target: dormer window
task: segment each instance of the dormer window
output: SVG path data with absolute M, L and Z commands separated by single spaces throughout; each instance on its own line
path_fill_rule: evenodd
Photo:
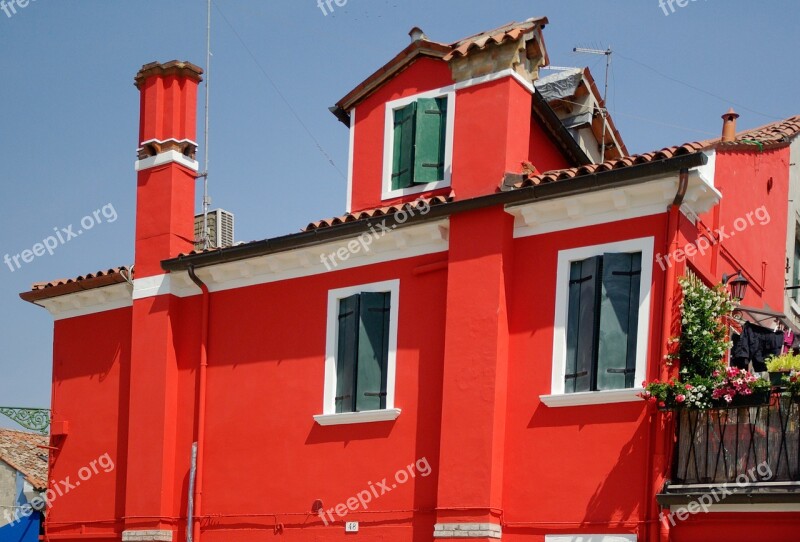
M 386 133 L 384 159 L 383 200 L 437 189 L 450 185 L 452 153 L 453 114 L 455 93 L 435 91 L 387 103 Z

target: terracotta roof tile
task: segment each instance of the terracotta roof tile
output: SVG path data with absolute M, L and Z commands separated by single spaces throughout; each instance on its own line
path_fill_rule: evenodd
M 399 205 L 395 205 L 367 210 L 354 213 L 348 213 L 337 217 L 310 223 L 303 231 L 308 231 L 331 227 L 345 223 L 379 217 L 392 215 L 403 210 L 407 210 L 413 207 L 419 207 L 420 203 L 430 206 L 442 205 L 454 200 L 453 193 L 447 196 L 437 196 L 429 198 L 420 198 L 413 202 Z
M 70 284 L 84 282 L 103 277 L 106 277 L 114 275 L 123 275 L 130 277 L 131 273 L 129 267 L 119 267 L 100 271 L 95 273 L 91 273 L 73 278 L 67 279 L 58 279 L 53 281 L 47 282 L 34 283 L 31 290 L 38 291 Z M 124 277 L 120 277 L 122 282 L 126 279 Z
M 540 26 L 548 24 L 548 19 L 545 17 L 535 17 L 522 22 L 512 22 L 495 29 L 480 33 L 461 40 L 451 45 L 452 51 L 443 57 L 445 61 L 449 61 L 457 57 L 463 57 L 467 56 L 475 49 L 480 50 L 484 49 L 487 45 L 500 45 L 507 41 L 516 41 L 526 33 L 531 31 Z
M 0 459 L 25 476 L 35 489 L 46 489 L 48 476 L 48 449 L 39 447 L 49 445 L 49 437 L 37 434 L 0 428 Z
M 687 143 L 637 155 L 627 156 L 600 164 L 596 164 L 534 174 L 526 177 L 520 182 L 517 177 L 508 177 L 501 185 L 501 190 L 511 190 L 548 183 L 568 180 L 585 175 L 589 175 L 598 172 L 624 168 L 671 158 L 713 148 L 724 148 L 733 146 L 754 145 L 766 146 L 774 144 L 781 144 L 800 134 L 800 115 L 753 129 L 737 133 L 736 140 L 722 144 L 718 138 Z

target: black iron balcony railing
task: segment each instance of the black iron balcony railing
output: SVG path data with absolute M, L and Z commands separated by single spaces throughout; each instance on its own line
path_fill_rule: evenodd
M 701 410 L 681 410 L 676 413 L 676 441 L 673 468 L 672 484 L 693 485 L 735 483 L 742 474 L 752 481 L 775 482 L 800 482 L 800 405 L 790 398 L 772 394 L 768 405 L 748 407 Z

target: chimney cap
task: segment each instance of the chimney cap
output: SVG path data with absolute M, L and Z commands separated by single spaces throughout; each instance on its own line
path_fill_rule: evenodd
M 410 30 L 409 35 L 411 37 L 412 43 L 422 40 L 427 40 L 428 38 L 420 27 L 415 26 Z
M 202 81 L 203 69 L 187 61 L 173 60 L 165 63 L 153 62 L 142 66 L 135 78 L 135 86 L 140 90 L 145 80 L 155 76 L 159 76 L 163 77 L 171 75 L 177 75 L 192 79 L 198 82 Z
M 725 120 L 734 120 L 739 118 L 741 116 L 732 108 L 730 108 L 728 112 L 721 116 Z

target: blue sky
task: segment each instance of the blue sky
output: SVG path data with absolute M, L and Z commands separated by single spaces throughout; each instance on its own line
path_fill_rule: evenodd
M 348 134 L 327 108 L 407 45 L 409 28 L 418 24 L 432 40 L 448 42 L 510 22 L 544 14 L 551 19 L 544 35 L 553 66 L 591 66 L 597 80 L 602 81 L 604 58 L 572 54 L 572 47 L 614 48 L 609 107 L 630 151 L 641 152 L 719 135 L 722 115 L 732 105 L 741 115 L 739 128 L 751 128 L 800 113 L 800 75 L 796 53 L 799 48 L 800 4 L 796 1 L 693 0 L 666 16 L 656 0 L 502 0 L 350 0 L 325 16 L 314 0 L 217 0 L 214 11 L 210 170 L 212 206 L 235 212 L 238 242 L 298 231 L 311 221 L 344 211 Z M 132 263 L 136 180 L 133 165 L 137 143 L 138 97 L 132 78 L 145 62 L 184 59 L 205 64 L 205 1 L 33 0 L 10 17 L 0 10 L 0 187 L 4 202 L 0 219 L 0 257 L 18 254 L 54 233 L 100 210 L 92 229 L 20 267 L 0 263 L 0 406 L 49 406 L 52 353 L 52 320 L 48 313 L 17 298 L 34 282 L 72 276 Z

